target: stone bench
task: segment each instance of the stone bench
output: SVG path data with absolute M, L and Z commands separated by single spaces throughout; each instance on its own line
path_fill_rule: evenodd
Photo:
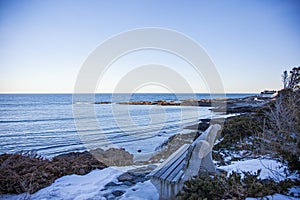
M 183 188 L 184 182 L 190 179 L 194 176 L 198 175 L 201 170 L 211 173 L 217 172 L 212 159 L 212 149 L 218 132 L 221 128 L 221 126 L 217 124 L 211 126 L 204 132 L 191 144 L 186 144 L 182 146 L 175 152 L 166 160 L 159 166 L 148 175 L 151 180 L 152 184 L 157 188 L 161 199 L 177 199 L 178 192 Z

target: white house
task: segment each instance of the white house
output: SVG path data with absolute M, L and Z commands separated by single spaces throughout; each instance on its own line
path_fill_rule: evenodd
M 273 90 L 264 90 L 264 91 L 260 93 L 260 97 L 267 98 L 272 98 L 276 96 L 278 94 L 277 91 Z

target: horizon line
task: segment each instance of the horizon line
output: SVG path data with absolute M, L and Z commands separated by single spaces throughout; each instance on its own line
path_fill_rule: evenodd
M 41 92 L 23 92 L 14 92 L 4 93 L 0 92 L 0 95 L 19 94 L 25 94 L 23 95 L 30 94 L 260 94 L 260 92 L 233 92 L 217 93 L 199 92 L 190 93 L 184 92 L 175 93 L 167 92 L 133 92 L 135 93 L 120 92 L 116 93 L 112 92 L 105 92 L 87 93 L 80 93 L 62 92 Z

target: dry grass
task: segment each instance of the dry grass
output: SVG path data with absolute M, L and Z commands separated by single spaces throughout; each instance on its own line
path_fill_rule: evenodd
M 81 175 L 86 174 L 92 170 L 97 168 L 102 169 L 106 167 L 105 165 L 94 158 L 90 153 L 86 152 L 80 153 L 71 153 L 55 157 L 54 157 L 52 161 L 35 156 L 26 155 L 22 154 L 4 154 L 0 155 L 0 194 L 15 193 L 17 194 L 26 192 L 33 193 L 40 189 L 45 187 L 49 185 L 54 182 L 54 180 L 62 176 L 72 174 L 77 174 Z

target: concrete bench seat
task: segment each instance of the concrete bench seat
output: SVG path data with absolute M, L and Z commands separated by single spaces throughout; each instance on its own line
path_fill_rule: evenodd
M 216 171 L 212 158 L 212 148 L 215 142 L 216 137 L 218 132 L 221 128 L 221 126 L 217 124 L 211 126 L 204 132 L 191 144 L 186 144 L 182 146 L 175 152 L 166 160 L 159 166 L 148 175 L 150 177 L 151 181 L 158 191 L 161 199 L 177 199 L 178 192 L 183 188 L 184 182 L 190 179 L 194 176 L 198 175 L 201 170 L 206 171 L 210 173 L 215 173 Z

